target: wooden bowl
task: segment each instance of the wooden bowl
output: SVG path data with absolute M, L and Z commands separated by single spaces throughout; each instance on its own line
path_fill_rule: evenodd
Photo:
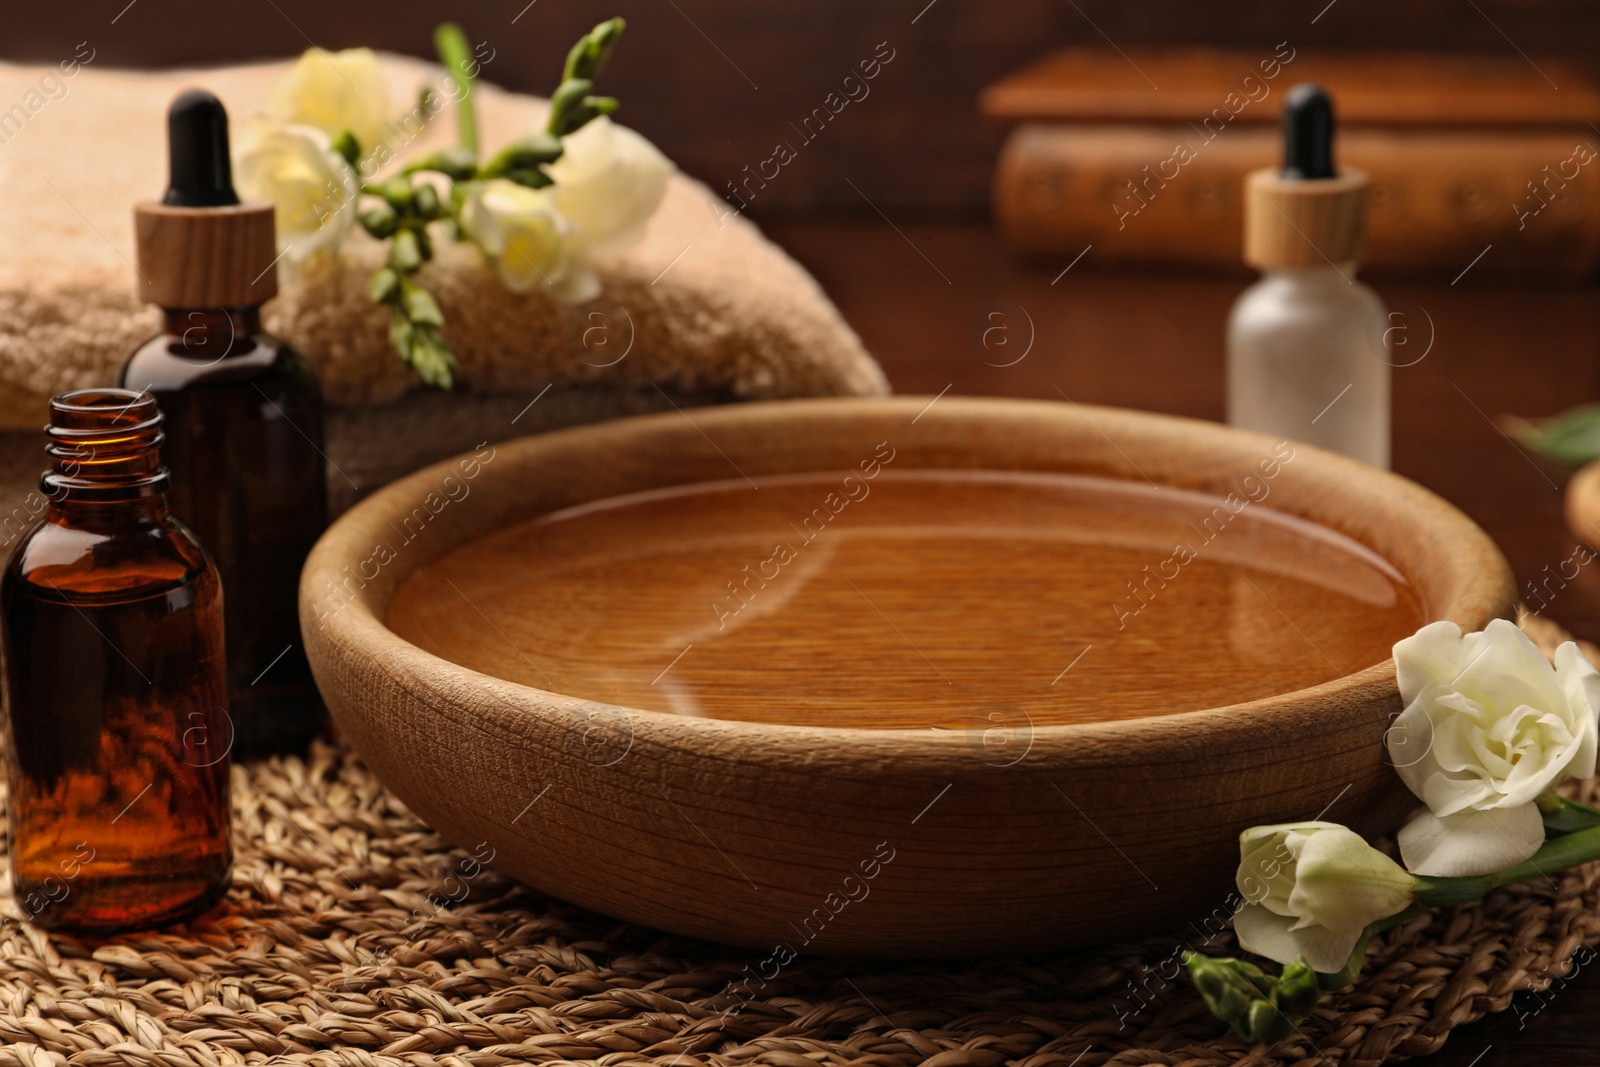
M 768 950 L 773 967 L 795 952 L 935 956 L 1051 949 L 1216 922 L 1228 914 L 1238 831 L 1253 824 L 1324 817 L 1373 832 L 1403 811 L 1405 794 L 1383 758 L 1382 733 L 1400 707 L 1388 647 L 1426 621 L 1450 618 L 1469 631 L 1513 610 L 1513 581 L 1487 535 L 1449 504 L 1405 480 L 1312 448 L 1190 420 L 1056 403 L 943 397 L 769 402 L 630 419 L 501 444 L 406 477 L 356 506 L 328 531 L 304 568 L 302 630 L 321 690 L 343 733 L 399 797 L 457 843 L 494 849 L 495 863 L 540 891 L 663 930 Z

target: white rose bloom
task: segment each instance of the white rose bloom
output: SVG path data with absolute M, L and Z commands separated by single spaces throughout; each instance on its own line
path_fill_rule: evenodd
M 312 126 L 330 135 L 345 129 L 356 135 L 363 157 L 384 137 L 388 110 L 387 86 L 376 54 L 365 47 L 334 52 L 313 48 L 306 51 L 268 93 L 266 115 L 285 124 Z
M 321 249 L 333 251 L 354 220 L 359 184 L 355 172 L 343 157 L 330 149 L 328 135 L 312 127 L 283 125 L 261 118 L 247 123 L 235 141 L 235 182 L 242 199 L 274 202 L 278 245 L 285 260 L 296 264 Z
M 507 288 L 518 293 L 545 285 L 559 299 L 579 303 L 597 295 L 600 289 L 597 277 L 573 255 L 569 244 L 573 226 L 554 206 L 549 189 L 534 189 L 503 179 L 495 179 L 482 183 L 461 208 L 460 221 L 463 232 L 482 249 Z
M 1234 915 L 1234 926 L 1241 948 L 1287 965 L 1303 956 L 1315 972 L 1338 973 L 1346 964 L 1366 926 L 1404 910 L 1413 902 L 1414 881 L 1411 875 L 1348 828 L 1324 821 L 1253 827 L 1240 836 L 1241 861 L 1235 881 L 1245 901 Z
M 1530 857 L 1545 840 L 1536 798 L 1569 776 L 1587 778 L 1595 774 L 1600 676 L 1570 641 L 1557 648 L 1554 668 L 1518 626 L 1497 618 L 1480 633 L 1465 635 L 1451 622 L 1433 623 L 1393 646 L 1404 710 L 1389 731 L 1386 746 L 1402 780 L 1427 806 L 1400 830 L 1398 841 L 1406 867 L 1419 874 L 1439 876 L 1477 875 L 1502 870 Z
M 556 208 L 574 224 L 574 247 L 581 256 L 615 251 L 637 240 L 662 199 L 674 166 L 649 140 L 601 115 L 562 140 L 563 156 L 544 168 L 556 184 L 550 189 Z

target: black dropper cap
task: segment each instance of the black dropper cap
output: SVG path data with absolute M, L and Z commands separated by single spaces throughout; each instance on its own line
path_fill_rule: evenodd
M 1284 152 L 1283 178 L 1291 180 L 1316 180 L 1336 177 L 1332 156 L 1334 118 L 1331 100 L 1325 89 L 1318 84 L 1306 82 L 1293 86 L 1286 95 L 1283 120 Z
M 191 89 L 179 95 L 171 105 L 168 115 L 169 157 L 169 185 L 162 201 L 164 205 L 183 207 L 214 207 L 240 204 L 232 183 L 227 112 L 217 97 L 205 90 Z

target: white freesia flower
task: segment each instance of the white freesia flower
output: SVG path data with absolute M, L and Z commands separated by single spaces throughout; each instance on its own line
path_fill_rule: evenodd
M 383 138 L 388 111 L 387 87 L 376 53 L 364 47 L 332 52 L 314 47 L 305 52 L 268 93 L 266 115 L 282 123 L 315 127 L 330 135 L 346 129 L 355 135 L 364 156 Z
M 675 166 L 648 140 L 636 132 L 600 116 L 562 139 L 563 156 L 544 168 L 555 183 L 550 191 L 556 208 L 575 225 L 573 246 L 579 256 L 612 252 L 638 239 L 662 198 Z
M 264 118 L 248 122 L 236 140 L 235 180 L 242 199 L 273 201 L 279 249 L 286 261 L 296 264 L 321 249 L 333 251 L 354 220 L 359 184 L 356 174 L 344 158 L 330 148 L 327 134 L 308 126 L 284 125 Z
M 1600 676 L 1571 642 L 1559 646 L 1553 668 L 1529 638 L 1510 621 L 1496 619 L 1480 633 L 1465 635 L 1451 622 L 1433 623 L 1393 646 L 1399 686 L 1405 708 L 1388 733 L 1387 748 L 1402 780 L 1428 806 L 1403 827 L 1397 839 L 1407 867 L 1418 874 L 1442 876 L 1478 875 L 1502 870 L 1526 859 L 1542 845 L 1545 833 L 1535 799 L 1567 777 L 1589 778 L 1595 773 Z
M 573 253 L 570 243 L 573 226 L 555 207 L 549 189 L 532 189 L 502 178 L 481 183 L 462 207 L 460 221 L 463 232 L 481 247 L 507 288 L 518 293 L 544 285 L 559 299 L 580 303 L 598 294 L 600 287 L 597 277 Z
M 1303 956 L 1315 972 L 1338 973 L 1346 964 L 1366 926 L 1403 910 L 1413 902 L 1413 877 L 1347 827 L 1325 822 L 1305 822 L 1253 827 L 1240 836 L 1241 861 L 1235 881 L 1245 901 L 1234 915 L 1234 926 L 1241 948 L 1286 965 Z

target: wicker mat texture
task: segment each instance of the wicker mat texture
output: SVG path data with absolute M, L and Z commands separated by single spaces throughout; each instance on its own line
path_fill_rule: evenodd
M 1078 954 L 914 964 L 801 959 L 749 1000 L 739 984 L 764 955 L 663 935 L 539 897 L 482 865 L 488 849 L 453 848 L 414 817 L 347 751 L 321 744 L 308 759 L 285 758 L 235 768 L 235 886 L 223 906 L 185 928 L 99 940 L 74 940 L 7 919 L 0 934 L 0 1067 L 179 1067 L 278 1062 L 357 1067 L 406 1064 L 471 1067 L 572 1061 L 681 1067 L 746 1064 L 804 1067 L 832 1064 L 945 1067 L 1097 1067 L 1104 1064 L 1367 1064 L 1433 1052 L 1457 1026 L 1507 1007 L 1514 991 L 1542 988 L 1568 972 L 1572 955 L 1600 941 L 1598 865 L 1499 891 L 1486 901 L 1423 917 L 1376 940 L 1359 984 L 1325 999 L 1298 1036 L 1274 1048 L 1249 1048 L 1223 1034 L 1175 966 L 1180 945 L 1232 952 L 1231 931 L 1206 941 L 1202 921 L 1189 930 Z M 1524 625 L 1545 645 L 1563 635 L 1535 620 Z

